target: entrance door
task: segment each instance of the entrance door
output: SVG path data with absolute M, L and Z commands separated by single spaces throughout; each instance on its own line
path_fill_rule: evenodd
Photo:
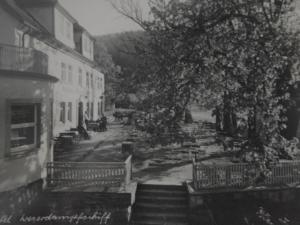
M 82 125 L 83 123 L 83 104 L 84 103 L 80 102 L 78 104 L 78 125 Z

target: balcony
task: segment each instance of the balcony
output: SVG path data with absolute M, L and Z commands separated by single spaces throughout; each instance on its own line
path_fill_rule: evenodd
M 0 44 L 0 70 L 23 72 L 39 74 L 48 74 L 48 56 L 42 52 L 39 51 L 31 48 L 24 48 L 15 46 L 7 45 Z

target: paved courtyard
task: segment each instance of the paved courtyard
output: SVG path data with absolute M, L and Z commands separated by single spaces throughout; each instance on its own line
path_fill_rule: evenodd
M 95 162 L 124 161 L 127 156 L 121 153 L 122 142 L 130 138 L 132 133 L 136 134 L 135 150 L 133 156 L 133 179 L 142 183 L 167 184 L 179 184 L 187 180 L 192 180 L 192 165 L 193 151 L 202 150 L 206 154 L 221 150 L 221 146 L 215 142 L 214 134 L 214 130 L 201 128 L 202 121 L 207 121 L 212 122 L 209 113 L 200 113 L 198 112 L 193 115 L 197 123 L 190 125 L 188 125 L 201 130 L 200 136 L 197 139 L 198 148 L 177 144 L 165 146 L 159 146 L 151 147 L 147 141 L 149 137 L 145 134 L 137 131 L 131 126 L 126 126 L 120 123 L 115 122 L 111 119 L 106 132 L 95 133 L 91 133 L 92 139 L 87 141 L 83 141 L 78 145 L 59 153 L 59 161 Z

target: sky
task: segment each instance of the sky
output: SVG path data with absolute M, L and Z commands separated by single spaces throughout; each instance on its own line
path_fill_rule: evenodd
M 75 19 L 93 35 L 102 35 L 121 32 L 126 31 L 137 30 L 141 29 L 139 26 L 127 18 L 118 13 L 111 5 L 108 0 L 58 0 L 61 4 Z M 139 0 L 144 11 L 144 13 L 147 9 L 147 0 Z

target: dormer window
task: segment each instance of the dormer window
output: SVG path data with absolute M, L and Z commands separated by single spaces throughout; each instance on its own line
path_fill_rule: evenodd
M 65 28 L 66 36 L 69 40 L 70 39 L 72 38 L 72 24 L 67 20 L 65 20 Z
M 61 63 L 61 80 L 64 82 L 66 82 L 67 78 L 66 64 L 65 63 Z
M 68 16 L 56 9 L 55 12 L 56 19 L 55 20 L 55 36 L 57 39 L 65 44 L 70 47 L 73 48 L 75 44 L 74 45 L 73 25 L 73 21 Z

